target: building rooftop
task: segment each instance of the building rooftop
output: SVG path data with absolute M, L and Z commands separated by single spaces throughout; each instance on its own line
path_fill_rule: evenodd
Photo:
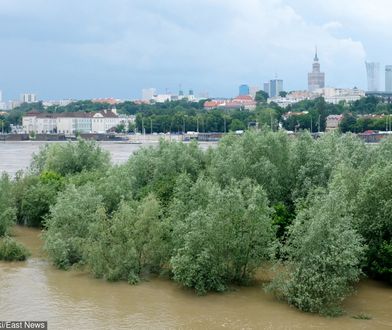
M 117 118 L 118 116 L 117 114 L 110 110 L 102 110 L 104 111 L 96 112 L 69 112 L 55 113 L 41 112 L 43 113 L 37 112 L 30 112 L 24 115 L 25 116 L 29 117 L 46 118 L 91 118 L 95 117 L 110 118 Z

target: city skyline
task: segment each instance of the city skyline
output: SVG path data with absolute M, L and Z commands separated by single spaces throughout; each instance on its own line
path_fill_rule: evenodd
M 388 66 L 390 46 L 383 41 L 391 35 L 391 13 L 379 9 L 388 4 L 385 0 L 367 1 L 347 1 L 344 13 L 339 10 L 341 3 L 334 0 L 325 3 L 320 0 L 311 1 L 276 0 L 214 1 L 201 0 L 198 4 L 190 1 L 167 0 L 160 3 L 115 0 L 109 3 L 101 1 L 60 1 L 49 3 L 42 0 L 33 0 L 29 2 L 2 0 L 0 4 L 0 43 L 5 50 L 0 55 L 0 88 L 3 92 L 3 99 L 17 99 L 21 93 L 30 92 L 44 99 L 113 97 L 128 99 L 140 98 L 140 90 L 153 85 L 159 90 L 177 91 L 179 83 L 196 92 L 206 91 L 215 96 L 234 96 L 240 84 L 256 85 L 260 86 L 276 74 L 284 81 L 286 90 L 306 90 L 310 59 L 317 43 L 324 72 L 328 73 L 327 86 L 367 88 L 366 71 L 363 62 L 376 61 Z

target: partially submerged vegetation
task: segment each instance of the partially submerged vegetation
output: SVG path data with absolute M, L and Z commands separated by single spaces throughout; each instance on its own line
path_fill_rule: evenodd
M 1 178 L 1 227 L 5 233 L 13 222 L 42 227 L 44 231 L 45 248 L 51 261 L 59 268 L 66 269 L 83 264 L 95 277 L 137 283 L 149 273 L 166 274 L 175 281 L 202 294 L 212 291 L 224 291 L 232 284 L 246 284 L 254 278 L 255 271 L 266 264 L 274 264 L 278 270 L 267 289 L 301 310 L 329 315 L 340 314 L 342 302 L 363 274 L 392 282 L 392 225 L 390 198 L 392 191 L 392 139 L 374 148 L 368 148 L 354 136 L 329 134 L 315 141 L 306 133 L 293 140 L 281 132 L 267 132 L 246 132 L 242 137 L 231 135 L 224 138 L 217 148 L 202 152 L 194 142 L 189 144 L 161 142 L 159 146 L 141 149 L 123 165 L 111 166 L 109 156 L 93 142 L 80 141 L 66 144 L 54 144 L 44 148 L 35 156 L 30 172 L 18 174 L 13 182 L 6 175 Z
M 16 220 L 16 209 L 15 207 L 13 190 L 14 184 L 11 180 L 8 175 L 4 173 L 0 178 L 0 260 L 9 261 L 22 261 L 26 259 L 29 255 L 29 253 L 25 247 L 13 239 L 9 237 L 11 227 L 15 224 Z
M 8 236 L 1 239 L 0 240 L 0 260 L 7 261 L 22 261 L 26 260 L 30 253 L 25 247 L 14 239 Z

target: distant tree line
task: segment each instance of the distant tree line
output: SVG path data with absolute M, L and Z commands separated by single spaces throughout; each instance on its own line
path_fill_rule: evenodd
M 260 127 L 267 126 L 277 131 L 282 126 L 285 130 L 295 131 L 307 130 L 312 132 L 325 131 L 327 115 L 343 114 L 344 118 L 340 126 L 343 132 L 362 132 L 369 129 L 383 130 L 391 125 L 386 123 L 386 119 L 363 117 L 363 115 L 370 114 L 380 115 L 392 114 L 392 105 L 381 98 L 373 96 L 365 97 L 355 102 L 334 104 L 328 103 L 321 97 L 311 100 L 303 100 L 284 109 L 273 103 L 267 104 L 268 94 L 260 90 L 256 95 L 257 106 L 255 111 L 246 110 L 242 108 L 226 110 L 221 109 L 205 110 L 203 106 L 205 100 L 198 102 L 190 102 L 183 100 L 150 104 L 139 104 L 129 101 L 115 105 L 119 114 L 136 115 L 136 125 L 120 129 L 132 132 L 158 133 L 191 131 L 208 132 L 226 132 L 238 130 L 245 130 L 256 121 Z M 30 111 L 58 113 L 67 112 L 94 112 L 112 108 L 112 105 L 105 103 L 97 103 L 90 100 L 72 102 L 65 106 L 50 106 L 45 109 L 42 102 L 33 103 L 29 104 L 25 103 L 9 112 L 7 116 L 0 116 L 0 124 L 7 133 L 10 129 L 10 124 L 21 124 L 22 116 Z M 286 113 L 292 114 L 285 116 Z

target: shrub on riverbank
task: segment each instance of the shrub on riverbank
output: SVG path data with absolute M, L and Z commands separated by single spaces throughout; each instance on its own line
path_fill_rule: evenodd
M 339 311 L 342 300 L 352 292 L 353 284 L 359 280 L 362 271 L 371 276 L 390 280 L 392 272 L 391 257 L 391 215 L 392 139 L 370 149 L 352 135 L 328 134 L 316 140 L 306 133 L 291 139 L 282 132 L 265 132 L 246 132 L 244 136 L 230 135 L 224 138 L 217 147 L 204 152 L 194 143 L 189 144 L 161 142 L 158 146 L 142 149 L 134 154 L 127 163 L 110 167 L 107 158 L 97 145 L 81 141 L 64 147 L 48 146 L 33 161 L 32 172 L 15 180 L 11 195 L 3 195 L 11 209 L 17 211 L 18 220 L 33 224 L 30 219 L 44 219 L 46 249 L 49 257 L 57 267 L 66 269 L 74 265 L 84 265 L 96 276 L 111 280 L 126 280 L 132 283 L 140 281 L 149 272 L 169 274 L 172 279 L 201 293 L 226 290 L 231 284 L 244 284 L 252 280 L 256 269 L 273 256 L 277 265 L 283 264 L 285 271 L 275 278 L 270 287 L 273 292 L 301 310 L 332 315 Z
M 75 143 L 71 142 L 65 143 L 47 144 L 36 154 L 34 154 L 31 166 L 31 171 L 36 174 L 39 174 L 46 171 L 60 174 L 62 176 L 72 175 L 84 171 L 100 170 L 104 171 L 108 169 L 110 165 L 110 156 L 108 152 L 101 149 L 95 141 L 88 141 L 80 139 Z
M 275 230 L 271 223 L 270 210 L 265 192 L 260 186 L 253 184 L 249 179 L 241 182 L 232 181 L 227 188 L 221 189 L 213 184 L 205 181 L 198 182 L 198 188 L 202 185 L 209 186 L 206 205 L 198 204 L 197 197 L 193 200 L 184 200 L 185 204 L 193 203 L 198 206 L 196 210 L 191 212 L 182 219 L 178 219 L 176 225 L 172 228 L 176 247 L 170 262 L 172 267 L 173 278 L 184 285 L 193 288 L 200 294 L 204 294 L 209 291 L 224 291 L 230 283 L 238 283 L 243 284 L 251 280 L 256 269 L 261 266 L 262 262 L 269 259 L 273 240 L 275 236 Z
M 93 273 L 97 277 L 102 277 L 108 280 L 125 280 L 131 283 L 139 282 L 142 276 L 143 272 L 158 268 L 159 264 L 155 264 L 160 247 L 159 241 L 161 208 L 159 202 L 152 194 L 139 202 L 135 201 L 122 202 L 116 212 L 109 219 L 102 208 L 97 216 L 97 221 L 90 226 L 87 242 L 86 253 L 86 262 Z
M 0 178 L 0 237 L 7 235 L 11 226 L 15 223 L 16 219 L 16 210 L 14 206 L 14 201 L 12 193 L 12 183 L 9 177 L 6 173 L 3 173 Z
M 352 292 L 351 284 L 357 282 L 361 274 L 361 266 L 365 250 L 361 236 L 353 228 L 352 223 L 353 219 L 347 214 L 345 202 L 336 192 L 325 193 L 319 192 L 311 195 L 307 203 L 307 207 L 301 210 L 290 229 L 287 241 L 284 248 L 285 258 L 282 262 L 285 267 L 269 286 L 270 290 L 293 305 L 304 311 L 320 313 L 331 316 L 341 314 L 341 303 L 348 294 Z
M 68 185 L 64 192 L 59 193 L 56 203 L 50 208 L 50 212 L 45 223 L 46 231 L 44 234 L 45 241 L 44 248 L 55 265 L 62 269 L 67 269 L 75 264 L 83 264 L 85 251 L 86 247 L 85 244 L 88 234 L 90 225 L 96 222 L 98 209 L 102 206 L 102 197 L 96 194 L 94 187 L 90 184 L 76 188 L 74 185 Z
M 7 261 L 22 261 L 26 260 L 30 253 L 23 245 L 12 238 L 8 237 L 7 237 L 0 239 L 0 260 Z
M 41 148 L 38 153 L 33 155 L 33 159 L 29 171 L 25 173 L 21 172 L 17 174 L 14 182 L 13 195 L 14 204 L 16 209 L 17 221 L 20 224 L 36 227 L 42 227 L 45 218 L 49 211 L 51 205 L 55 204 L 58 192 L 62 191 L 67 183 L 73 183 L 76 185 L 81 185 L 98 179 L 104 176 L 106 172 L 110 167 L 110 160 L 109 153 L 102 150 L 96 142 L 92 141 L 78 140 L 77 142 L 73 142 L 57 144 L 48 144 Z

